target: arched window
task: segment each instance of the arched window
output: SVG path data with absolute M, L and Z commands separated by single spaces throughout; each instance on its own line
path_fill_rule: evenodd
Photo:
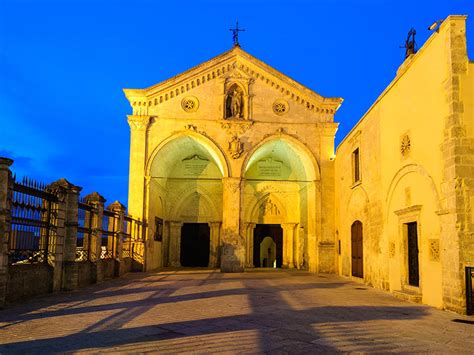
M 363 227 L 361 221 L 355 221 L 351 227 L 351 242 L 352 264 L 352 276 L 363 278 Z

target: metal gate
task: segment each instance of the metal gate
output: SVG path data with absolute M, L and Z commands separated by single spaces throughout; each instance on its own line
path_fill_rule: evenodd
M 474 267 L 466 267 L 465 269 L 466 281 L 466 311 L 467 315 L 474 315 L 474 288 L 473 290 L 474 282 Z

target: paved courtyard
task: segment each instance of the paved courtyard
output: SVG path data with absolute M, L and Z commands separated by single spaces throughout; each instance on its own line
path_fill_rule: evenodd
M 125 278 L 112 280 L 73 292 L 50 295 L 0 311 L 0 353 L 101 352 L 149 352 L 172 353 L 182 352 L 207 353 L 245 353 L 268 352 L 272 353 L 347 352 L 455 352 L 474 353 L 474 324 L 468 324 L 474 319 L 399 300 L 387 293 L 331 275 L 315 275 L 304 272 L 272 271 L 257 271 L 240 274 L 221 274 L 217 270 L 172 270 L 154 273 L 129 274 Z

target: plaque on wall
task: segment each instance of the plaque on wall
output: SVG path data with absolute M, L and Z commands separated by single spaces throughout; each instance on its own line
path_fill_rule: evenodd
M 197 176 L 202 175 L 203 171 L 205 170 L 209 163 L 209 160 L 196 154 L 190 157 L 183 159 L 182 164 L 183 162 L 184 172 L 185 176 Z
M 258 174 L 260 177 L 275 178 L 281 177 L 282 173 L 282 168 L 283 164 L 281 161 L 273 160 L 271 157 L 267 159 L 259 161 L 258 164 Z

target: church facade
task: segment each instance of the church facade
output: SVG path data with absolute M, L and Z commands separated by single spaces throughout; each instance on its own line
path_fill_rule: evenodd
M 124 90 L 134 112 L 128 117 L 131 133 L 129 196 L 129 213 L 148 222 L 147 236 L 142 248 L 145 269 L 187 266 L 219 267 L 226 272 L 238 272 L 255 267 L 282 267 L 345 275 L 420 302 L 460 311 L 467 294 L 463 282 L 465 266 L 474 266 L 474 190 L 473 63 L 467 59 L 465 36 L 465 17 L 450 16 L 417 53 L 407 58 L 394 80 L 339 146 L 335 155 L 334 140 L 338 125 L 333 118 L 343 99 L 324 97 L 294 81 L 236 46 L 229 51 L 170 79 L 149 88 Z

